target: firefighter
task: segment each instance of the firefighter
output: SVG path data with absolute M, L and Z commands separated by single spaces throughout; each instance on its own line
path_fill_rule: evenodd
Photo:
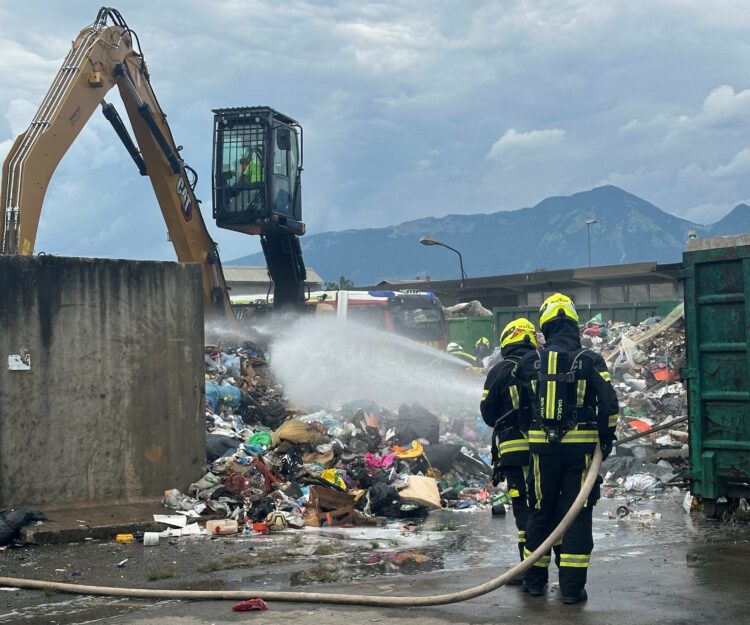
M 474 366 L 477 364 L 475 356 L 464 351 L 464 349 L 459 343 L 455 342 L 450 342 L 446 347 L 446 351 L 455 357 L 463 360 L 470 365 Z
M 527 434 L 530 418 L 531 403 L 528 391 L 518 383 L 512 372 L 521 358 L 536 349 L 536 332 L 533 324 L 523 317 L 508 323 L 500 334 L 500 344 L 503 360 L 491 368 L 486 379 L 480 408 L 483 421 L 493 429 L 492 443 L 493 483 L 496 487 L 501 480 L 506 479 L 515 522 L 518 532 L 518 546 L 520 558 L 524 558 L 525 535 L 528 516 L 525 483 L 528 471 L 529 453 Z M 521 584 L 521 579 L 513 581 Z
M 492 351 L 488 337 L 482 337 L 477 340 L 475 344 L 474 355 L 478 363 L 482 363 L 483 359 L 491 355 Z
M 571 298 L 557 292 L 545 300 L 540 309 L 539 323 L 546 342 L 543 349 L 532 352 L 520 360 L 516 368 L 516 378 L 529 390 L 532 408 L 529 436 L 530 463 L 527 483 L 528 501 L 530 512 L 526 530 L 526 558 L 541 545 L 554 528 L 558 519 L 565 515 L 579 492 L 589 468 L 596 445 L 600 443 L 605 459 L 612 449 L 619 406 L 606 365 L 601 356 L 581 347 L 577 313 Z M 599 496 L 599 479 L 579 515 L 564 535 L 561 546 L 559 580 L 563 604 L 573 604 L 587 600 L 585 585 L 593 543 L 592 530 L 592 508 Z M 550 558 L 547 554 L 526 572 L 523 588 L 535 596 L 542 595 L 547 582 Z

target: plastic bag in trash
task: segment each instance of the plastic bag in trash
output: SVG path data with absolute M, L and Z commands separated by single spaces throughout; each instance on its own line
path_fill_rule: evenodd
M 222 352 L 220 360 L 220 364 L 225 367 L 229 375 L 238 379 L 241 375 L 240 366 L 240 356 L 234 356 L 223 353 Z
M 635 491 L 644 492 L 654 490 L 659 484 L 659 480 L 654 476 L 649 474 L 641 473 L 632 475 L 626 478 L 624 486 L 625 490 L 630 491 Z
M 0 545 L 7 545 L 20 534 L 21 529 L 26 525 L 36 521 L 46 521 L 47 517 L 40 511 L 36 510 L 18 508 L 20 509 L 9 509 L 0 511 Z
M 220 385 L 213 382 L 206 382 L 205 387 L 205 393 L 206 401 L 209 405 L 212 411 L 215 413 L 221 401 L 226 406 L 233 408 L 237 408 L 240 404 L 242 396 L 242 392 L 238 387 L 230 385 Z

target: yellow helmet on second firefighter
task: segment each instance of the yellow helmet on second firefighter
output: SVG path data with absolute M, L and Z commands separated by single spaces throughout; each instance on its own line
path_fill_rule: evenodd
M 533 324 L 526 318 L 519 318 L 512 321 L 506 325 L 500 334 L 500 346 L 503 351 L 513 345 L 520 343 L 526 343 L 537 347 L 536 329 Z

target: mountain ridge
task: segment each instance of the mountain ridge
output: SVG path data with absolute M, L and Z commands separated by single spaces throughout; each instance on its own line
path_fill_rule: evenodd
M 588 265 L 588 219 L 597 220 L 590 227 L 592 265 L 607 265 L 646 261 L 679 262 L 689 232 L 695 231 L 698 236 L 727 235 L 750 231 L 750 205 L 739 204 L 720 220 L 708 225 L 692 222 L 666 212 L 650 202 L 615 186 L 607 185 L 565 196 L 551 196 L 530 207 L 489 213 L 457 214 L 416 219 L 385 227 L 326 232 L 303 236 L 301 242 L 305 262 L 327 280 L 337 280 L 342 274 L 359 285 L 372 284 L 384 279 L 413 279 L 416 275 L 440 279 L 458 277 L 458 260 L 453 252 L 435 247 L 425 248 L 417 242 L 422 235 L 429 235 L 462 252 L 466 271 L 470 277 L 526 272 L 541 268 L 561 269 Z M 227 265 L 265 265 L 262 252 L 228 261 Z

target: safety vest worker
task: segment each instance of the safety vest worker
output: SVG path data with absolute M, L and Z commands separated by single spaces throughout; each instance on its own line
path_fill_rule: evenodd
M 475 356 L 464 351 L 463 347 L 459 343 L 455 342 L 450 342 L 446 347 L 446 351 L 452 355 L 464 361 L 473 366 L 477 365 L 477 360 Z
M 250 160 L 244 158 L 240 160 L 240 164 L 243 177 L 251 184 L 263 181 L 263 172 L 262 161 L 257 151 L 254 151 Z
M 578 315 L 571 298 L 557 292 L 545 300 L 540 309 L 539 323 L 546 342 L 544 348 L 524 356 L 516 367 L 516 378 L 529 390 L 532 406 L 532 416 L 529 434 L 530 463 L 527 484 L 530 513 L 526 529 L 526 558 L 541 545 L 554 528 L 558 519 L 568 511 L 578 494 L 586 476 L 597 444 L 601 445 L 605 457 L 612 451 L 619 405 L 605 362 L 597 353 L 582 349 L 578 326 Z M 572 604 L 587 600 L 585 585 L 593 545 L 592 528 L 592 509 L 599 497 L 600 477 L 583 508 L 564 536 L 561 545 L 559 580 L 563 603 Z M 542 595 L 548 580 L 549 554 L 535 563 L 525 574 L 524 588 L 532 595 Z
M 524 557 L 525 537 L 528 517 L 528 508 L 526 500 L 526 482 L 529 460 L 529 448 L 527 434 L 531 417 L 531 404 L 528 389 L 520 384 L 513 374 L 515 368 L 520 359 L 535 350 L 537 345 L 535 327 L 526 318 L 519 318 L 507 324 L 500 334 L 500 344 L 503 360 L 491 368 L 485 381 L 480 410 L 484 422 L 493 429 L 492 445 L 493 479 L 495 486 L 502 480 L 506 479 L 518 536 L 518 547 L 521 561 Z

